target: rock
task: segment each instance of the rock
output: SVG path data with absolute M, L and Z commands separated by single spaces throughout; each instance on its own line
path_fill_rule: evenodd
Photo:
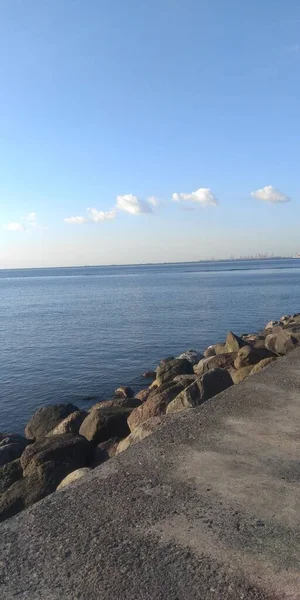
M 266 326 L 265 325 L 265 329 L 271 329 L 279 324 L 279 321 L 273 320 L 275 321 L 272 321 L 268 322 Z
M 139 391 L 135 396 L 136 399 L 142 401 L 140 402 L 145 402 L 149 396 L 151 392 L 151 390 L 150 388 L 146 388 Z
M 16 459 L 6 464 L 0 468 L 0 495 L 4 493 L 10 486 L 18 480 L 22 478 L 23 472 L 21 464 L 20 459 Z
M 105 410 L 109 409 L 122 408 L 129 408 L 133 409 L 141 404 L 141 400 L 135 397 L 133 398 L 125 398 L 118 397 L 111 400 L 105 400 L 97 403 L 90 408 L 88 412 L 90 412 L 95 409 Z
M 198 363 L 194 368 L 195 373 L 200 376 L 212 369 L 217 368 L 228 369 L 232 367 L 235 359 L 238 353 L 230 352 L 231 353 L 220 354 L 203 360 Z
M 240 337 L 234 334 L 233 332 L 229 331 L 226 338 L 226 352 L 238 352 L 240 348 L 247 345 L 247 342 L 246 342 Z
M 84 438 L 70 434 L 65 434 L 43 439 L 28 446 L 23 453 L 20 463 L 23 470 L 23 477 L 11 485 L 0 497 L 0 522 L 12 516 L 43 498 L 49 494 L 54 492 L 60 482 L 71 472 L 78 468 L 83 467 L 90 461 L 92 450 L 92 446 Z
M 186 387 L 192 383 L 197 377 L 196 373 L 192 375 L 179 375 L 174 378 L 173 382 L 176 383 L 180 383 L 185 387 Z
M 280 322 L 283 322 L 288 321 L 292 318 L 291 315 L 285 315 L 280 318 Z
M 168 406 L 166 411 L 167 415 L 184 409 L 197 407 L 209 399 L 233 385 L 232 379 L 228 372 L 223 369 L 217 368 L 209 371 L 203 375 L 178 395 Z
M 83 467 L 69 473 L 61 482 L 57 487 L 56 489 L 59 490 L 84 477 L 90 472 L 92 471 L 92 469 L 87 467 Z
M 193 374 L 193 367 L 190 361 L 186 359 L 174 359 L 160 365 L 157 370 L 157 380 L 159 385 L 161 385 L 168 381 L 173 380 L 177 375 L 186 374 Z
M 53 435 L 59 435 L 67 433 L 71 433 L 75 435 L 79 433 L 80 427 L 83 421 L 86 417 L 88 413 L 85 411 L 81 411 L 79 410 L 72 413 L 62 421 L 51 431 L 45 437 L 49 437 Z
M 106 410 L 98 409 L 93 409 L 88 415 L 81 425 L 79 433 L 94 444 L 97 445 L 101 442 L 108 440 L 113 437 L 123 438 L 130 434 L 129 428 L 127 424 L 127 420 L 132 411 L 130 408 L 125 408 L 121 408 L 107 409 Z M 132 412 L 134 412 L 140 408 L 138 407 Z
M 111 438 L 106 441 L 99 444 L 95 449 L 93 459 L 91 466 L 94 468 L 99 465 L 113 457 L 116 453 L 118 446 L 121 441 L 121 438 Z
M 209 346 L 204 352 L 204 358 L 208 358 L 212 357 L 216 355 L 216 352 L 214 346 Z
M 127 386 L 119 386 L 115 391 L 115 393 L 117 397 L 126 398 L 133 398 L 134 396 L 134 392 L 131 387 Z
M 160 387 L 150 395 L 148 399 L 139 407 L 132 412 L 128 419 L 128 424 L 131 432 L 142 423 L 153 417 L 164 415 L 166 412 L 168 404 L 184 389 L 183 383 L 176 383 L 168 386 L 168 384 Z
M 215 354 L 217 355 L 226 353 L 226 344 L 220 343 L 218 343 L 214 345 L 211 347 L 215 350 Z
M 295 348 L 299 343 L 298 339 L 293 335 L 290 331 L 281 329 L 282 328 L 277 328 L 277 332 L 267 335 L 265 342 L 265 345 L 268 350 L 279 355 L 284 355 Z
M 249 346 L 245 346 L 240 349 L 234 361 L 234 366 L 236 370 L 238 370 L 244 367 L 257 364 L 262 360 L 267 358 L 274 357 L 274 353 L 266 348 L 256 348 Z
M 203 356 L 199 353 L 194 350 L 188 350 L 176 358 L 181 359 L 185 359 L 189 361 L 193 366 L 198 363 Z
M 154 371 L 149 370 L 149 371 L 144 372 L 142 376 L 143 378 L 150 379 L 155 379 L 156 377 L 156 372 Z
M 161 426 L 165 421 L 167 417 L 158 416 L 147 419 L 148 420 L 142 423 L 132 431 L 128 437 L 121 441 L 118 445 L 116 455 L 124 451 L 129 447 L 133 445 L 147 437 L 152 434 L 154 430 Z
M 260 371 L 265 368 L 270 364 L 277 360 L 276 357 L 270 357 L 262 360 L 253 367 L 250 374 L 252 375 Z
M 57 484 L 70 472 L 81 467 L 87 466 L 93 454 L 93 447 L 85 438 L 79 435 L 66 434 L 56 435 L 36 442 L 26 447 L 21 457 L 21 464 L 24 476 L 37 469 L 45 463 L 47 463 L 51 469 L 56 471 L 55 475 L 56 479 L 61 477 Z
M 40 407 L 34 414 L 33 416 L 27 424 L 25 428 L 25 434 L 26 438 L 34 440 L 41 440 L 63 420 L 72 413 L 79 410 L 74 404 L 59 404 L 57 405 L 53 405 Z
M 238 370 L 234 371 L 231 372 L 231 376 L 234 383 L 235 384 L 237 384 L 244 380 L 245 378 L 249 376 L 252 371 L 253 367 L 253 365 L 249 365 L 251 366 L 246 366 Z
M 2 434 L 0 444 L 0 467 L 17 459 L 21 456 L 24 450 L 29 443 L 22 435 Z

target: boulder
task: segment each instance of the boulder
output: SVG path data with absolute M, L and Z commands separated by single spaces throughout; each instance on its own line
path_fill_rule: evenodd
M 270 357 L 262 360 L 253 367 L 250 374 L 252 375 L 260 371 L 265 368 L 270 364 L 277 360 L 277 358 L 275 357 Z
M 240 349 L 234 361 L 234 366 L 236 370 L 252 365 L 256 364 L 262 360 L 267 358 L 274 357 L 274 353 L 266 348 L 257 348 L 250 346 L 245 346 Z
M 189 361 L 193 366 L 198 363 L 203 356 L 201 354 L 194 350 L 188 350 L 180 355 L 180 356 L 176 358 L 181 359 L 185 359 Z
M 170 360 L 164 363 L 160 363 L 160 365 L 157 370 L 157 381 L 159 385 L 163 384 L 174 379 L 177 375 L 186 374 L 193 374 L 193 367 L 190 361 L 186 359 L 173 359 L 175 360 Z
M 212 357 L 216 355 L 216 352 L 214 346 L 209 346 L 204 352 L 204 358 L 208 358 Z
M 226 369 L 226 370 L 232 367 L 235 359 L 238 353 L 230 352 L 231 353 L 220 354 L 203 360 L 198 363 L 194 368 L 195 373 L 200 376 L 212 369 L 217 368 Z
M 5 492 L 0 495 L 0 522 L 15 515 L 24 509 L 30 506 L 43 498 L 49 494 L 54 492 L 59 481 L 55 485 L 47 473 L 47 469 L 40 468 L 40 470 L 35 472 L 28 476 L 22 477 L 13 483 Z
M 142 375 L 143 378 L 150 379 L 155 379 L 156 377 L 156 372 L 154 371 L 148 370 L 150 371 L 145 371 Z
M 92 469 L 87 467 L 83 467 L 69 473 L 60 483 L 57 487 L 56 489 L 59 490 L 84 477 L 89 474 L 92 470 Z
M 218 343 L 210 347 L 214 349 L 216 355 L 223 354 L 227 352 L 226 348 L 226 344 L 220 343 Z
M 227 353 L 232 352 L 238 352 L 242 347 L 247 345 L 247 342 L 240 337 L 235 334 L 231 331 L 229 331 L 226 338 L 226 351 Z
M 45 437 L 49 437 L 53 435 L 59 435 L 67 433 L 71 433 L 77 435 L 79 432 L 80 427 L 83 421 L 86 417 L 88 413 L 85 411 L 81 411 L 79 410 L 72 413 L 62 421 L 51 431 Z
M 149 396 L 151 392 L 151 390 L 150 388 L 146 388 L 139 391 L 135 396 L 136 399 L 142 401 L 140 402 L 145 402 Z
M 279 321 L 273 320 L 275 321 L 271 321 L 266 324 L 265 329 L 271 329 L 276 326 L 279 325 Z
M 116 455 L 117 448 L 120 442 L 120 438 L 111 438 L 106 441 L 99 444 L 95 447 L 93 459 L 91 464 L 92 468 L 94 468 Z
M 101 442 L 108 440 L 113 437 L 123 438 L 130 434 L 129 428 L 127 424 L 127 420 L 132 411 L 130 408 L 118 407 L 120 408 L 107 409 L 105 410 L 97 408 L 90 411 L 88 415 L 81 425 L 79 433 L 95 445 L 97 445 Z M 139 407 L 133 411 L 134 412 L 139 409 Z
M 152 434 L 154 430 L 161 426 L 165 421 L 167 417 L 161 416 L 153 417 L 142 423 L 131 432 L 130 435 L 119 443 L 117 448 L 116 455 L 124 451 L 129 447 L 133 445 L 147 437 Z
M 232 379 L 228 372 L 223 369 L 217 368 L 209 371 L 203 375 L 179 394 L 168 406 L 166 413 L 170 414 L 184 409 L 197 407 L 209 399 L 233 385 Z
M 299 343 L 298 339 L 295 337 L 291 331 L 280 329 L 282 328 L 277 328 L 277 331 L 270 334 L 266 336 L 265 344 L 266 348 L 272 352 L 278 355 L 284 355 L 295 348 Z
M 127 386 L 119 386 L 115 391 L 116 396 L 122 398 L 133 398 L 134 396 L 134 392 L 131 387 Z
M 246 366 L 238 370 L 234 371 L 231 372 L 231 376 L 234 383 L 235 384 L 237 384 L 244 380 L 245 378 L 249 376 L 252 371 L 253 367 L 253 365 L 249 365 L 251 366 Z
M 23 469 L 23 474 L 26 475 L 37 469 L 46 462 L 52 469 L 62 473 L 61 479 L 70 472 L 78 468 L 88 465 L 93 453 L 92 445 L 83 437 L 79 435 L 66 434 L 62 434 L 57 436 L 52 436 L 36 442 L 28 446 L 23 453 L 21 457 L 21 465 Z
M 110 409 L 125 408 L 129 408 L 133 409 L 141 404 L 141 400 L 135 397 L 133 398 L 125 398 L 118 397 L 110 400 L 105 400 L 97 403 L 90 408 L 88 412 L 90 412 L 95 409 L 105 410 Z
M 63 420 L 78 409 L 74 404 L 60 404 L 40 407 L 34 414 L 25 427 L 25 435 L 27 439 L 37 440 L 41 440 Z
M 20 435 L 6 434 L 2 434 L 0 444 L 0 467 L 17 459 L 21 456 L 24 450 L 29 443 L 30 442 Z
M 128 419 L 128 424 L 131 432 L 138 426 L 152 417 L 164 415 L 166 412 L 168 404 L 184 389 L 184 385 L 178 382 L 172 385 L 165 385 L 160 387 L 150 395 L 148 399 L 139 407 L 132 412 Z
M 0 495 L 4 493 L 10 486 L 18 480 L 22 478 L 23 472 L 21 464 L 20 459 L 16 459 L 6 464 L 0 468 Z
M 186 387 L 192 383 L 197 377 L 196 373 L 192 375 L 179 375 L 174 378 L 173 382 L 176 383 L 180 383 L 184 386 L 182 387 Z

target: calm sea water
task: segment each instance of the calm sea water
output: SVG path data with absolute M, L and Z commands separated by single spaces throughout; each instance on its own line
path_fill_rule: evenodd
M 269 320 L 285 314 L 300 311 L 300 259 L 244 262 L 209 262 L 185 264 L 114 267 L 99 267 L 0 271 L 0 331 L 1 335 L 0 386 L 0 431 L 20 431 L 38 406 L 45 404 L 72 401 L 80 407 L 87 407 L 101 399 L 109 398 L 119 384 L 130 384 L 137 390 L 145 383 L 140 375 L 146 370 L 155 368 L 160 359 L 192 348 L 202 352 L 209 344 L 224 340 L 228 328 L 240 333 L 258 330 Z

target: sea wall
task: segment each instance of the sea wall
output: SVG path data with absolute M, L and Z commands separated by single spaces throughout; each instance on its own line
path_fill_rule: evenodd
M 164 420 L 151 436 L 93 470 L 84 478 L 58 491 L 1 525 L 1 546 L 0 553 L 2 597 L 36 600 L 120 600 L 214 600 L 299 600 L 300 529 L 299 458 L 300 402 L 300 349 L 296 349 L 258 373 L 231 387 L 194 409 L 180 411 Z
M 0 442 L 0 519 L 4 521 L 50 494 L 89 474 L 95 468 L 139 442 L 163 426 L 179 412 L 197 408 L 225 390 L 268 368 L 298 346 L 300 341 L 300 314 L 282 317 L 279 321 L 269 322 L 265 329 L 258 333 L 236 335 L 230 331 L 224 342 L 207 348 L 202 356 L 194 350 L 188 350 L 178 357 L 170 357 L 162 360 L 154 373 L 146 372 L 145 376 L 152 379 L 152 383 L 136 394 L 131 388 L 124 386 L 118 389 L 114 398 L 94 405 L 87 411 L 80 410 L 74 404 L 59 404 L 52 406 L 42 406 L 33 416 L 25 428 L 25 436 L 3 433 Z

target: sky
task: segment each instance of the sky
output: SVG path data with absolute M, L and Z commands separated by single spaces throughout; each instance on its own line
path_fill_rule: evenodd
M 298 0 L 271 0 L 244 2 L 236 0 L 89 0 L 0 0 L 0 268 L 9 268 L 184 261 L 264 253 L 292 255 L 300 251 L 299 223 L 300 215 L 299 145 L 300 141 L 300 4 Z

